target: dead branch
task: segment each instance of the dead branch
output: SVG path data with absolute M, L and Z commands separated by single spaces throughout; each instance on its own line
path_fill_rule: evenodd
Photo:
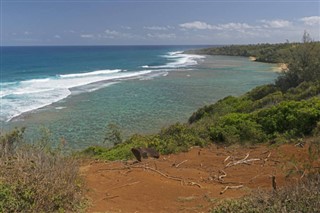
M 266 158 L 264 160 L 262 166 L 264 166 L 266 162 L 267 162 L 269 157 L 271 156 L 271 151 Z
M 249 183 L 252 183 L 254 179 L 255 179 L 261 175 L 259 174 L 255 176 L 249 180 Z
M 227 186 L 219 193 L 222 194 L 227 190 L 230 189 L 238 189 L 243 187 L 243 185 L 240 185 L 236 186 Z
M 224 173 L 222 175 L 218 176 L 218 180 L 222 182 L 224 180 L 222 178 L 226 177 L 227 175 L 225 171 L 221 170 L 219 170 L 220 173 Z
M 188 161 L 189 160 L 185 160 L 179 163 L 175 166 L 177 168 L 184 163 Z
M 246 158 L 243 159 L 235 162 L 229 162 L 225 167 L 225 168 L 233 166 L 240 164 L 248 164 L 250 165 L 249 161 L 250 162 L 262 160 L 258 158 L 250 159 L 246 160 Z
M 229 156 L 227 156 L 224 161 L 225 162 L 231 157 Z
M 183 181 L 183 179 L 181 178 L 170 176 L 164 173 L 163 173 L 160 171 L 151 167 L 145 166 L 135 166 L 131 168 L 140 168 L 149 170 L 157 173 L 166 178 L 178 181 Z
M 199 187 L 200 188 L 201 188 L 203 187 L 199 184 L 195 182 L 189 182 L 188 184 L 192 186 L 195 185 Z

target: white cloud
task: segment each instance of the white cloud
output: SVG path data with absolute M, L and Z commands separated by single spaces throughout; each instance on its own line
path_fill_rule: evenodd
M 206 30 L 235 30 L 239 31 L 240 30 L 250 29 L 257 28 L 246 23 L 233 23 L 233 22 L 225 24 L 213 25 L 203 22 L 197 21 L 193 21 L 195 22 L 183 23 L 185 24 L 180 24 L 180 28 L 181 27 L 185 29 L 189 29 Z
M 133 28 L 129 26 L 121 26 L 121 28 L 127 30 L 131 30 Z
M 94 38 L 94 35 L 92 34 L 84 34 L 79 36 L 82 38 Z
M 59 35 L 55 35 L 54 38 L 59 39 L 61 39 L 61 36 Z
M 158 31 L 165 31 L 170 29 L 174 29 L 174 27 L 168 25 L 166 26 L 147 26 L 143 27 L 144 29 Z
M 299 20 L 302 21 L 303 21 L 305 25 L 313 26 L 314 25 L 320 25 L 320 16 L 312 16 L 308 17 L 304 17 Z
M 195 22 L 191 22 L 180 24 L 179 26 L 185 29 L 191 29 L 202 30 L 215 29 L 216 27 L 211 25 L 204 22 L 198 21 L 193 21 Z
M 276 20 L 262 20 L 259 22 L 264 23 L 263 27 L 268 28 L 284 28 L 288 27 L 292 25 L 292 22 L 286 20 L 278 19 Z
M 230 23 L 217 25 L 219 26 L 215 28 L 219 29 L 234 30 L 241 30 L 250 29 L 257 28 L 246 23 L 231 23 L 233 22 Z
M 117 31 L 106 29 L 105 32 L 106 35 L 113 36 L 117 36 L 121 35 L 121 33 Z
M 176 38 L 176 35 L 172 33 L 170 34 L 162 34 L 156 33 L 152 34 L 150 33 L 146 35 L 150 38 L 163 39 L 172 39 Z

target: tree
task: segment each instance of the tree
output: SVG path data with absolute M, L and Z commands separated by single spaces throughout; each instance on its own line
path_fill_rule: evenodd
M 104 143 L 108 141 L 112 143 L 113 143 L 114 146 L 119 144 L 122 143 L 123 140 L 121 131 L 119 127 L 119 126 L 111 123 L 107 125 L 107 131 L 103 143 L 104 141 Z
M 288 63 L 288 71 L 283 73 L 277 80 L 276 83 L 282 90 L 286 90 L 292 87 L 296 87 L 301 83 L 305 81 L 307 82 L 320 80 L 320 42 L 314 42 L 307 31 L 305 31 L 302 38 L 302 43 L 293 45 L 291 49 L 287 63 Z

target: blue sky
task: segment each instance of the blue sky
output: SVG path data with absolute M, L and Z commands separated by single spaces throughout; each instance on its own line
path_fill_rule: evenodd
M 140 1 L 134 0 L 119 1 L 97 0 L 90 1 L 78 0 L 32 0 L 1 0 L 1 45 L 152 45 L 175 44 L 228 44 L 271 43 L 291 41 L 300 41 L 304 30 L 307 30 L 314 40 L 320 40 L 320 1 L 296 0 L 287 1 L 281 0 L 223 0 L 177 1 L 169 0 L 163 1 L 153 0 L 144 0 Z

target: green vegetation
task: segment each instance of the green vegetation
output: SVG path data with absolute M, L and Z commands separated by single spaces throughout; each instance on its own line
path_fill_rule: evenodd
M 284 62 L 291 48 L 300 44 L 296 43 L 285 43 L 283 44 L 268 44 L 246 45 L 235 45 L 225 46 L 214 48 L 206 48 L 204 49 L 187 51 L 187 53 L 195 54 L 208 55 L 220 55 L 251 57 L 249 56 L 256 57 L 256 61 L 262 62 L 273 63 L 279 63 Z
M 31 145 L 26 143 L 23 138 L 24 128 L 20 129 L 16 129 L 9 133 L 0 136 L 0 212 L 54 212 L 79 211 L 82 198 L 81 192 L 82 184 L 78 171 L 78 163 L 74 158 L 64 156 L 59 149 L 53 149 L 48 146 L 48 138 L 46 133 L 39 139 L 39 143 Z

